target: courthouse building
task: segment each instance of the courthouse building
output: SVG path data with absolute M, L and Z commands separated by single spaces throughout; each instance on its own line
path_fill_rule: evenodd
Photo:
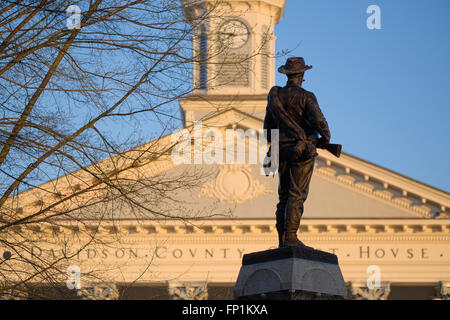
M 320 149 L 315 168 L 298 237 L 309 246 L 336 254 L 347 286 L 350 299 L 447 299 L 450 291 L 450 194 L 344 152 L 339 159 L 326 151 Z M 197 188 L 181 192 L 179 196 L 186 201 L 189 212 L 215 204 L 215 212 L 228 214 L 188 222 L 177 219 L 137 219 L 124 215 L 114 220 L 114 227 L 121 235 L 120 245 L 112 246 L 106 251 L 87 249 L 80 253 L 80 272 L 103 265 L 108 266 L 108 284 L 98 283 L 98 287 L 109 286 L 114 297 L 114 291 L 130 285 L 124 298 L 161 299 L 232 299 L 232 290 L 240 268 L 243 254 L 276 247 L 278 242 L 275 226 L 275 208 L 277 201 L 277 177 L 267 177 L 260 172 L 261 164 L 177 164 L 169 159 L 148 164 L 147 175 L 179 173 L 191 167 L 206 167 L 214 173 Z M 285 0 L 231 0 L 224 3 L 226 15 L 219 24 L 211 20 L 201 27 L 193 46 L 196 52 L 220 46 L 220 39 L 210 36 L 216 29 L 225 34 L 231 30 L 238 30 L 231 40 L 229 52 L 214 57 L 223 61 L 246 60 L 238 66 L 195 63 L 193 67 L 193 80 L 197 90 L 191 95 L 179 101 L 185 128 L 191 128 L 195 121 L 201 121 L 204 126 L 217 128 L 223 132 L 228 129 L 254 130 L 256 135 L 263 126 L 268 91 L 275 82 L 275 46 L 274 27 L 283 17 Z M 103 220 L 101 228 L 96 229 L 99 237 L 110 234 L 113 221 Z M 186 0 L 186 16 L 196 15 L 201 8 Z M 85 291 L 98 298 L 102 298 L 102 291 L 94 291 L 95 283 Z M 89 228 L 95 221 L 85 220 L 81 228 Z M 374 283 L 380 281 L 374 289 L 367 288 L 368 279 Z M 245 60 L 260 45 L 261 53 Z M 29 190 L 27 195 L 37 194 L 35 190 Z M 170 135 L 160 139 L 170 141 Z M 34 195 L 28 201 L 36 201 Z

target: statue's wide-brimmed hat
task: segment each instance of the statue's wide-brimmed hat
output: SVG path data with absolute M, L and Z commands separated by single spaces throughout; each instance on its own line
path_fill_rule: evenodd
M 278 68 L 278 72 L 288 75 L 301 73 L 312 68 L 312 66 L 306 65 L 303 57 L 292 57 L 287 59 L 286 64 Z

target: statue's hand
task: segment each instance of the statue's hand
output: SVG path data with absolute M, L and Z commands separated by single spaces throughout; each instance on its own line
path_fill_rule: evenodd
M 318 155 L 316 150 L 316 146 L 313 142 L 307 141 L 309 142 L 305 142 L 299 141 L 295 146 L 294 150 L 298 158 L 296 159 L 299 159 L 303 157 L 307 159 L 311 159 Z
M 318 140 L 317 145 L 318 148 L 322 148 L 331 142 L 330 141 L 330 140 L 324 137 L 322 137 Z
M 270 167 L 271 165 L 270 156 L 269 154 L 270 150 L 265 157 L 263 164 L 263 169 L 266 176 L 269 176 L 270 174 Z
M 303 154 L 305 151 L 307 147 L 306 143 L 302 141 L 298 141 L 294 148 L 295 155 L 296 153 L 297 158 L 300 158 Z

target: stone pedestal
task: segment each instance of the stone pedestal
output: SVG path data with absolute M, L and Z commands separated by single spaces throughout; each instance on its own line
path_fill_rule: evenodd
M 347 295 L 346 286 L 338 264 L 338 260 L 336 255 L 306 247 L 300 246 L 296 247 L 288 247 L 252 253 L 244 255 L 242 264 L 234 290 L 235 299 L 288 299 L 305 300 L 328 299 L 345 299 Z

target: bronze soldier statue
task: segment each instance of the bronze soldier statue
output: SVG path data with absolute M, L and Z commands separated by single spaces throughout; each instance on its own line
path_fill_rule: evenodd
M 305 65 L 304 59 L 300 57 L 287 58 L 286 64 L 277 69 L 281 73 L 286 74 L 288 79 L 285 87 L 273 86 L 268 95 L 268 102 L 264 124 L 264 129 L 267 129 L 267 141 L 271 142 L 270 129 L 279 129 L 279 165 L 278 169 L 279 179 L 278 193 L 279 197 L 276 213 L 276 226 L 279 238 L 279 247 L 305 245 L 296 237 L 307 196 L 317 154 L 316 148 L 324 148 L 336 155 L 340 155 L 341 145 L 330 144 L 330 133 L 327 122 L 317 102 L 315 95 L 301 87 L 303 80 L 304 72 L 313 67 Z M 270 148 L 267 156 L 270 156 Z

